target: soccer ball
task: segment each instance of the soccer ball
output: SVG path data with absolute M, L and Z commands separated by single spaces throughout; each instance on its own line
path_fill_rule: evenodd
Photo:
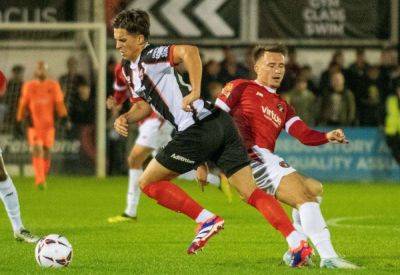
M 36 246 L 35 251 L 35 258 L 39 266 L 49 268 L 58 268 L 65 267 L 69 265 L 72 259 L 72 246 L 65 237 L 57 234 L 52 234 L 46 236 L 39 240 Z

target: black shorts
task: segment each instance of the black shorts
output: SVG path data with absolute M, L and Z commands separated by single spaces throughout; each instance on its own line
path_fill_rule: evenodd
M 232 119 L 229 114 L 221 110 L 216 110 L 216 112 L 181 132 L 176 133 L 171 141 L 163 148 L 159 152 L 156 156 L 157 161 L 167 168 L 178 173 L 182 174 L 197 168 L 201 164 L 207 161 L 213 161 L 225 174 L 228 177 L 249 164 L 249 160 L 244 146 Z

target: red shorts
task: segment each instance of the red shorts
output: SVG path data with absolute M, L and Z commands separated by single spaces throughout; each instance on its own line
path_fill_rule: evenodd
M 32 127 L 28 129 L 28 139 L 29 145 L 34 146 L 43 146 L 49 148 L 50 148 L 54 145 L 55 137 L 55 129 L 53 128 L 46 129 L 42 130 L 42 129 L 39 130 Z

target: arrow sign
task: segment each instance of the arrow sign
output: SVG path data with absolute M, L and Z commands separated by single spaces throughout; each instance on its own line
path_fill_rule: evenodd
M 198 18 L 209 30 L 214 36 L 221 37 L 231 37 L 235 34 L 231 27 L 218 15 L 217 11 L 227 0 L 204 0 L 194 9 L 194 13 Z
M 187 17 L 183 12 L 184 7 L 192 1 L 190 0 L 170 0 L 161 8 L 161 12 L 165 18 L 178 33 L 182 36 L 192 36 L 196 37 L 201 36 L 201 32 Z M 144 0 L 147 1 L 149 0 Z
M 153 16 L 150 10 L 150 8 L 159 0 L 138 0 L 131 2 L 127 7 L 127 9 L 140 9 L 145 11 L 149 14 L 150 20 L 150 34 L 153 36 L 166 36 L 168 35 L 168 31 L 161 25 L 159 21 L 156 20 L 155 16 Z

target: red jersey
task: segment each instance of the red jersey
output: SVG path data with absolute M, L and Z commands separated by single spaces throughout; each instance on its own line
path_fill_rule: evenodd
M 320 145 L 328 142 L 326 134 L 321 132 L 310 129 L 296 114 L 293 108 L 272 89 L 261 85 L 254 81 L 239 79 L 228 83 L 224 88 L 215 103 L 216 106 L 228 112 L 232 115 L 247 148 L 249 149 L 256 145 L 262 148 L 265 148 L 273 152 L 275 148 L 275 143 L 283 129 L 306 145 Z
M 129 91 L 123 72 L 123 69 L 120 63 L 119 63 L 115 66 L 114 71 L 114 77 L 115 75 L 113 87 L 114 89 L 114 97 L 117 103 L 117 104 L 121 104 L 127 100 L 129 98 L 132 103 L 134 103 L 138 99 L 134 99 Z M 151 118 L 161 118 L 153 111 L 148 117 L 138 122 L 140 124 L 142 124 L 146 119 Z

